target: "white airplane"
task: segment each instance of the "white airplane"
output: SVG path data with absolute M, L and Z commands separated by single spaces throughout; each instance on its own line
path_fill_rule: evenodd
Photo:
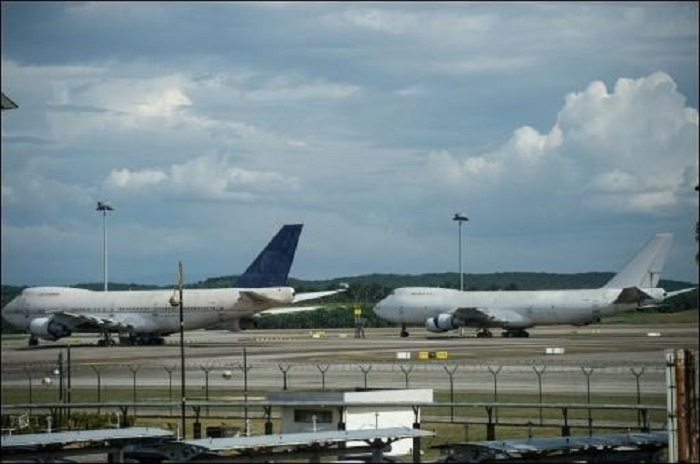
M 75 333 L 100 333 L 99 346 L 114 345 L 112 332 L 118 332 L 120 343 L 129 345 L 164 344 L 163 337 L 180 331 L 179 306 L 179 292 L 170 290 L 124 291 L 97 291 L 67 287 L 34 287 L 26 289 L 3 308 L 2 315 L 10 324 L 28 332 L 30 346 L 37 345 L 39 338 L 54 341 Z M 344 289 L 296 294 L 293 288 L 285 286 L 303 224 L 284 225 L 238 280 L 239 288 L 199 289 L 183 289 L 183 325 L 185 330 L 201 329 L 222 322 L 234 322 L 238 329 L 249 328 L 256 317 L 277 312 L 293 312 L 297 308 L 283 308 L 297 302 L 314 299 L 344 291 Z
M 601 317 L 614 313 L 650 305 L 655 305 L 672 296 L 696 289 L 696 287 L 670 292 L 657 287 L 665 259 L 672 242 L 673 234 L 658 234 L 645 245 L 629 263 L 604 286 L 596 289 L 521 291 L 466 291 L 429 287 L 409 287 L 399 288 L 375 305 L 374 311 L 378 316 L 391 322 L 401 324 L 400 337 L 408 337 L 407 325 L 425 323 L 426 330 L 435 334 L 464 327 L 477 327 L 477 337 L 493 337 L 490 328 L 503 328 L 503 337 L 529 337 L 526 329 L 538 325 L 585 325 L 599 321 Z

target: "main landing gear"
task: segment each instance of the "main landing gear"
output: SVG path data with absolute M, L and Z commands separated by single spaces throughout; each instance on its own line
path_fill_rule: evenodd
M 526 330 L 522 329 L 508 329 L 504 331 L 503 331 L 501 335 L 506 338 L 525 338 L 529 337 L 529 333 Z
M 400 336 L 401 338 L 405 338 L 409 336 L 409 332 L 407 331 L 406 324 L 402 324 L 401 327 Z
M 28 345 L 29 347 L 38 346 L 39 342 L 38 338 L 36 336 L 32 335 L 31 334 L 28 341 Z
M 486 328 L 482 328 L 476 333 L 477 338 L 491 338 L 493 335 L 491 331 Z
M 119 340 L 121 345 L 127 345 L 131 346 L 138 345 L 164 345 L 165 341 L 163 337 L 155 334 L 129 334 L 127 335 L 120 335 Z
M 116 344 L 115 340 L 112 337 L 110 332 L 106 331 L 102 333 L 97 344 L 99 346 L 115 346 Z

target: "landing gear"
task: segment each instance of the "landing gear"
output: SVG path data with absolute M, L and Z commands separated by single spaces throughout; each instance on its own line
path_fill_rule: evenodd
M 29 347 L 38 346 L 39 342 L 37 337 L 33 335 L 30 335 L 28 342 L 28 345 Z
M 119 339 L 121 345 L 126 345 L 130 346 L 139 345 L 164 345 L 165 343 L 164 338 L 156 334 L 120 334 Z
M 486 328 L 481 328 L 477 333 L 477 338 L 491 338 L 493 335 L 491 331 Z
M 501 335 L 506 338 L 525 338 L 529 337 L 529 333 L 526 330 L 522 329 L 508 329 L 504 331 L 503 331 Z
M 400 337 L 405 338 L 409 336 L 409 332 L 407 331 L 406 324 L 402 324 L 400 333 Z
M 110 332 L 106 331 L 101 334 L 100 339 L 98 339 L 98 346 L 112 346 L 117 345 L 115 341 L 112 337 Z

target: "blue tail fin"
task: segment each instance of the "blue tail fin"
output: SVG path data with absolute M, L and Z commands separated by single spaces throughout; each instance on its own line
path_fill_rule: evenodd
M 294 257 L 298 241 L 303 224 L 295 224 L 293 225 L 284 225 L 239 278 L 236 285 L 241 288 L 256 288 L 286 286 L 288 276 Z

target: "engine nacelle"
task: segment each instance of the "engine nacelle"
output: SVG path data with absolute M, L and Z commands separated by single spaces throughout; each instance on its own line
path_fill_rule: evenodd
M 441 333 L 450 330 L 456 329 L 460 327 L 457 320 L 454 315 L 450 314 L 446 314 L 442 313 L 435 317 L 430 318 L 426 320 L 426 329 L 430 332 L 437 333 Z
M 38 318 L 31 321 L 29 327 L 30 334 L 45 340 L 55 341 L 61 338 L 66 337 L 71 335 L 72 331 L 63 324 L 57 321 L 52 317 L 47 317 L 43 318 Z

